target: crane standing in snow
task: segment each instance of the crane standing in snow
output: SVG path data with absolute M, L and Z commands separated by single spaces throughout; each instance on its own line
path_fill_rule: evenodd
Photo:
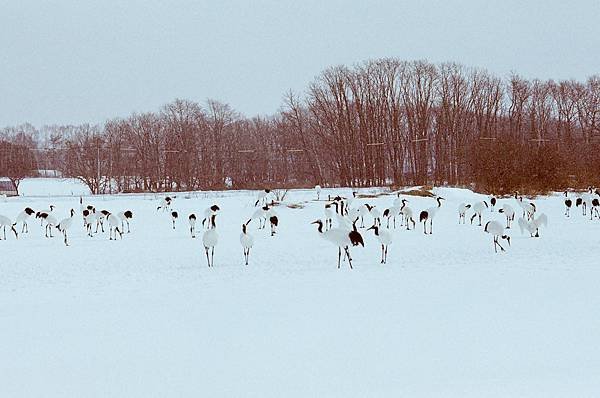
M 482 226 L 482 214 L 484 207 L 488 209 L 488 205 L 486 201 L 481 201 L 474 203 L 472 207 L 474 213 L 471 217 L 470 220 L 471 225 L 476 216 L 477 217 L 478 217 L 479 224 L 477 225 Z
M 178 213 L 177 211 L 173 211 L 171 212 L 172 224 L 172 229 L 175 230 L 176 228 L 176 222 L 178 218 Z
M 332 204 L 328 202 L 325 206 L 324 210 L 325 220 L 325 229 L 330 229 L 332 226 L 333 211 L 331 208 Z M 334 203 L 335 206 L 339 205 L 336 203 Z
M 441 201 L 446 199 L 438 196 L 436 199 L 438 206 L 429 208 L 427 210 L 421 211 L 419 219 L 421 223 L 422 221 L 424 225 L 424 234 L 427 234 L 427 231 L 426 226 L 428 220 L 430 224 L 430 230 L 429 234 L 432 234 L 432 223 L 434 218 L 438 211 L 441 207 L 442 203 Z
M 92 227 L 93 219 L 95 219 L 95 217 L 93 213 L 89 210 L 85 208 L 82 212 L 83 221 L 84 223 L 84 227 L 86 231 L 87 236 L 92 237 Z
M 564 191 L 564 195 L 565 197 L 564 201 L 565 207 L 565 215 L 566 217 L 570 217 L 570 210 L 572 206 L 573 202 L 572 201 L 568 196 L 568 192 L 566 191 Z
M 209 220 L 212 216 L 213 215 L 218 213 L 220 209 L 221 208 L 217 205 L 215 204 L 204 210 L 204 217 L 202 221 L 202 225 L 207 229 L 211 229 L 211 224 Z
M 168 196 L 162 199 L 160 204 L 157 208 L 157 212 L 158 211 L 162 209 L 164 211 L 168 211 L 171 209 L 172 199 L 172 198 Z
M 271 194 L 271 190 L 269 189 L 265 189 L 261 191 L 259 191 L 257 199 L 254 205 L 255 207 L 259 205 L 259 204 L 266 205 L 268 200 L 268 196 Z
M 591 200 L 590 221 L 595 215 L 595 217 L 600 218 L 600 214 L 599 210 L 598 210 L 600 206 L 600 202 L 599 198 L 594 198 Z
M 202 241 L 204 246 L 207 259 L 208 267 L 214 267 L 214 249 L 218 242 L 218 235 L 216 227 L 216 214 L 213 214 L 210 219 L 211 227 L 203 233 Z M 212 252 L 209 257 L 209 251 Z
M 534 216 L 536 211 L 536 207 L 535 203 L 531 202 L 526 202 L 524 201 L 522 196 L 518 196 L 519 192 L 515 190 L 515 196 L 514 196 L 517 201 L 517 203 L 522 210 L 523 214 L 522 213 L 522 218 L 527 218 L 527 220 L 531 220 Z
M 121 225 L 121 220 L 115 215 L 109 212 L 107 216 L 107 220 L 109 227 L 109 240 L 113 240 L 113 236 L 114 234 L 114 239 L 116 242 L 116 235 L 118 232 L 121 239 L 122 239 L 123 232 L 119 228 L 120 223 Z
M 459 224 L 465 224 L 466 222 L 466 213 L 469 208 L 471 208 L 471 204 L 461 203 L 458 208 L 459 218 Z
M 400 212 L 400 206 L 395 204 L 394 203 L 391 207 L 384 210 L 383 215 L 387 220 L 387 224 L 386 226 L 389 230 L 390 226 L 390 219 L 394 220 L 393 221 L 393 227 L 395 230 L 396 226 L 396 216 L 401 213 Z
M 530 237 L 539 237 L 539 228 L 542 226 L 547 226 L 548 220 L 547 216 L 543 213 L 536 218 L 532 218 L 531 220 L 527 220 L 523 218 L 518 219 L 518 223 L 522 234 L 525 230 L 530 233 Z
M 60 221 L 56 227 L 59 231 L 63 233 L 64 241 L 65 245 L 69 247 L 68 240 L 68 231 L 71 227 L 72 226 L 75 213 L 74 209 L 70 209 L 70 217 L 68 217 Z
M 18 223 L 13 223 L 12 220 L 7 217 L 3 215 L 0 215 L 0 228 L 3 228 L 4 240 L 8 239 L 6 237 L 6 227 L 10 227 L 10 228 L 13 232 L 15 234 L 15 238 L 19 239 L 18 238 L 18 234 L 15 228 L 16 224 Z
M 322 238 L 338 247 L 338 270 L 341 265 L 341 259 L 342 249 L 344 250 L 345 256 L 348 260 L 350 268 L 352 269 L 352 259 L 349 250 L 349 246 L 355 246 L 362 245 L 364 248 L 364 242 L 361 235 L 357 231 L 355 225 L 351 231 L 340 228 L 332 228 L 326 231 L 323 230 L 323 223 L 321 220 L 317 220 L 311 223 L 313 224 L 317 224 L 319 233 Z
M 279 219 L 276 212 L 275 212 L 274 208 L 271 207 L 267 213 L 267 216 L 269 220 L 270 224 L 271 232 L 271 236 L 275 236 L 277 228 L 279 224 Z
M 365 204 L 365 207 L 368 209 L 369 213 L 373 219 L 375 225 L 380 226 L 381 226 L 381 212 L 374 205 L 372 206 L 368 204 Z
M 55 216 L 51 214 L 42 213 L 42 218 L 45 219 L 46 223 L 45 230 L 45 237 L 53 238 L 52 232 L 52 228 L 59 224 Z
M 195 238 L 195 227 L 197 219 L 195 214 L 193 213 L 189 215 L 188 220 L 189 221 L 191 237 L 194 238 Z
M 504 214 L 506 218 L 507 224 L 506 229 L 510 229 L 512 225 L 512 222 L 514 222 L 515 212 L 513 208 L 508 204 L 504 203 L 501 209 L 499 209 L 499 213 L 503 213 Z
M 255 211 L 246 224 L 248 224 L 252 221 L 255 220 L 259 220 L 259 229 L 263 229 L 266 225 L 267 215 L 270 209 L 268 205 L 266 205 L 262 207 L 255 210 Z
M 254 243 L 254 239 L 253 236 L 248 233 L 247 228 L 247 224 L 245 223 L 243 224 L 242 225 L 242 232 L 240 235 L 240 242 L 243 248 L 245 265 L 248 265 L 250 249 L 252 249 Z
M 380 227 L 375 224 L 366 230 L 373 230 L 376 238 L 380 242 L 381 246 L 381 264 L 387 264 L 387 257 L 388 247 L 392 242 L 392 236 L 390 232 L 385 230 L 380 229 Z
M 126 223 L 128 228 L 126 233 L 130 233 L 130 220 L 132 219 L 133 215 L 132 211 L 128 210 L 117 213 L 119 214 L 118 215 L 118 216 L 121 221 L 121 230 L 124 234 L 124 223 Z
M 35 217 L 40 219 L 40 226 L 42 226 L 44 221 L 46 221 L 47 216 L 53 213 L 55 206 L 50 204 L 49 209 L 43 210 L 36 212 L 36 216 Z
M 320 200 L 320 196 L 322 189 L 320 185 L 316 185 L 315 187 L 315 191 L 317 196 L 317 201 Z
M 503 253 L 505 250 L 499 242 L 499 239 L 506 239 L 510 247 L 510 236 L 506 234 L 505 229 L 500 222 L 493 220 L 495 221 L 490 221 L 485 224 L 484 231 L 485 232 L 493 235 L 494 250 L 497 254 L 497 247 L 501 247 L 500 248 Z
M 35 212 L 34 210 L 28 207 L 26 207 L 23 211 L 18 214 L 16 220 L 16 224 L 21 223 L 22 223 L 22 226 L 21 233 L 28 233 L 28 221 Z
M 406 225 L 406 230 L 410 230 L 410 223 L 412 223 L 414 229 L 416 225 L 416 222 L 415 222 L 412 208 L 411 208 L 405 204 L 409 202 L 405 199 L 402 199 L 402 205 L 400 211 L 400 212 L 403 216 L 403 220 L 402 220 Z

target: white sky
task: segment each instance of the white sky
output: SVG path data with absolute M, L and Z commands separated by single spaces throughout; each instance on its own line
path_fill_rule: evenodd
M 0 126 L 29 122 L 33 124 L 96 122 L 137 111 L 153 111 L 177 97 L 203 102 L 207 97 L 222 100 L 247 115 L 272 113 L 279 109 L 285 90 L 304 91 L 310 81 L 324 68 L 338 64 L 351 64 L 372 58 L 397 57 L 408 60 L 455 61 L 470 66 L 484 67 L 504 78 L 513 70 L 526 77 L 582 80 L 600 71 L 600 0 L 556 1 L 325 1 L 166 1 L 28 1 L 0 0 Z

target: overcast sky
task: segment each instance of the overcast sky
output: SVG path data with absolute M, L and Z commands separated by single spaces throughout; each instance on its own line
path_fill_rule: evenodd
M 135 111 L 153 111 L 177 97 L 203 102 L 207 97 L 224 101 L 248 116 L 275 112 L 281 104 L 283 94 L 287 89 L 303 92 L 311 80 L 326 67 L 339 64 L 350 65 L 370 58 L 397 57 L 408 60 L 453 61 L 485 68 L 504 78 L 513 70 L 526 77 L 582 80 L 600 71 L 600 0 L 570 1 L 398 1 L 282 1 L 105 1 L 28 1 L 0 0 L 0 126 L 28 122 L 38 126 L 55 123 L 101 122 L 108 118 L 127 115 Z

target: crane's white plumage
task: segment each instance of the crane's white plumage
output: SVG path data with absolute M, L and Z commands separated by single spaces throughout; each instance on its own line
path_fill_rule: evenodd
M 6 240 L 6 227 L 8 227 L 12 230 L 15 235 L 15 238 L 19 239 L 18 238 L 18 234 L 15 228 L 16 223 L 13 223 L 11 219 L 3 215 L 0 215 L 0 228 L 2 228 L 3 232 L 4 240 Z
M 248 233 L 246 224 L 242 224 L 242 232 L 240 235 L 240 243 L 243 249 L 244 255 L 245 265 L 248 265 L 250 249 L 252 249 L 252 248 L 254 244 L 254 240 L 253 236 Z
M 437 197 L 436 200 L 438 204 L 436 207 L 431 207 L 426 210 L 421 211 L 419 219 L 420 219 L 420 222 L 423 222 L 424 228 L 424 234 L 427 234 L 427 230 L 426 225 L 428 220 L 430 224 L 430 230 L 429 234 L 432 234 L 432 226 L 433 220 L 442 204 L 441 200 L 446 200 L 442 197 Z
M 350 268 L 352 268 L 352 261 L 349 250 L 349 246 L 356 246 L 360 245 L 365 246 L 361 235 L 357 232 L 355 227 L 350 231 L 340 228 L 332 228 L 328 230 L 323 230 L 323 222 L 320 220 L 316 220 L 312 224 L 318 224 L 318 231 L 321 237 L 327 241 L 338 247 L 338 267 L 340 269 L 342 248 L 345 254 L 345 258 L 348 258 Z
M 209 220 L 211 224 L 210 228 L 203 233 L 202 241 L 204 246 L 207 259 L 208 267 L 214 267 L 214 249 L 218 242 L 219 236 L 216 227 L 216 214 L 213 214 Z M 209 251 L 212 252 L 209 257 Z
M 463 202 L 458 206 L 459 220 L 459 225 L 462 221 L 463 225 L 466 221 L 466 213 L 469 208 L 471 208 L 471 205 Z
M 60 221 L 56 226 L 56 227 L 59 231 L 63 233 L 64 241 L 65 245 L 69 247 L 68 240 L 68 232 L 71 227 L 73 223 L 75 212 L 72 208 L 70 212 L 70 217 L 65 218 Z
M 506 234 L 504 226 L 499 222 L 494 220 L 486 223 L 484 228 L 484 232 L 491 234 L 493 237 L 494 249 L 497 253 L 497 247 L 500 247 L 501 251 L 505 251 L 504 246 L 503 248 L 499 242 L 499 239 L 506 239 L 510 247 L 510 236 Z
M 488 203 L 485 201 L 477 201 L 479 202 L 475 202 L 472 206 L 473 214 L 470 219 L 470 223 L 472 224 L 475 217 L 478 217 L 479 224 L 477 225 L 481 226 L 482 224 L 482 213 L 485 208 L 488 208 Z
M 27 207 L 17 215 L 15 223 L 16 224 L 22 223 L 22 228 L 21 232 L 24 233 L 28 233 L 28 221 L 31 217 L 31 216 L 35 214 L 35 211 L 29 207 Z
M 532 217 L 529 221 L 528 219 L 520 218 L 518 221 L 521 233 L 525 231 L 529 232 L 531 237 L 539 237 L 539 227 L 546 227 L 548 223 L 548 217 L 543 213 L 536 217 Z
M 390 232 L 382 229 L 378 225 L 374 225 L 367 230 L 373 230 L 376 238 L 381 245 L 381 264 L 387 264 L 387 257 L 388 247 L 392 242 L 392 236 Z
M 506 218 L 506 228 L 509 229 L 512 227 L 512 222 L 514 221 L 515 213 L 514 209 L 509 204 L 505 203 L 504 202 L 501 209 L 499 209 L 499 212 L 504 214 Z
M 123 232 L 119 229 L 120 224 L 121 226 L 121 221 L 119 217 L 111 213 L 110 212 L 107 216 L 107 220 L 109 227 L 109 240 L 113 240 L 113 234 L 114 236 L 114 240 L 116 240 L 116 235 L 118 232 L 120 237 L 122 240 L 122 236 Z

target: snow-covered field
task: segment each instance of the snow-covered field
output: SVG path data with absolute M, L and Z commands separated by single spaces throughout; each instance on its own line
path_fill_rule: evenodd
M 108 241 L 108 233 L 86 237 L 79 216 L 67 248 L 57 232 L 55 239 L 46 239 L 38 221 L 30 220 L 30 233 L 0 241 L 0 397 L 98 397 L 115 396 L 138 397 L 195 396 L 226 397 L 312 396 L 343 397 L 596 397 L 600 392 L 600 221 L 583 217 L 579 208 L 573 210 L 571 219 L 564 218 L 562 196 L 535 199 L 540 212 L 548 214 L 549 224 L 537 239 L 519 233 L 516 222 L 507 252 L 494 254 L 492 237 L 473 225 L 458 225 L 457 204 L 475 200 L 481 196 L 461 189 L 436 189 L 446 200 L 433 223 L 434 235 L 425 236 L 419 223 L 414 231 L 394 229 L 386 266 L 379 263 L 380 248 L 371 231 L 362 230 L 366 248 L 352 248 L 354 270 L 336 268 L 337 249 L 320 237 L 312 221 L 323 216 L 323 201 L 317 202 L 313 191 L 289 191 L 287 203 L 304 203 L 304 209 L 277 208 L 281 225 L 275 238 L 251 223 L 250 230 L 256 241 L 246 268 L 239 240 L 241 225 L 254 211 L 255 192 L 178 194 L 173 206 L 181 216 L 174 231 L 167 213 L 155 212 L 160 198 L 153 195 L 84 197 L 85 202 L 114 212 L 129 209 L 134 213 L 131 233 L 116 241 Z M 85 193 L 79 185 L 51 192 L 31 181 L 26 184 L 27 196 L 0 201 L 0 213 L 14 218 L 26 205 L 38 210 L 54 204 L 60 219 L 72 208 L 79 212 L 78 197 L 52 196 Z M 215 252 L 215 268 L 208 269 L 201 241 L 201 225 L 196 239 L 190 239 L 186 216 L 193 211 L 200 217 L 204 209 L 215 203 L 222 209 L 216 221 L 220 240 Z M 432 198 L 407 197 L 416 212 L 436 204 Z M 374 204 L 383 209 L 392 205 L 393 195 L 354 202 Z M 484 220 L 505 218 L 486 210 Z M 515 199 L 501 199 L 499 203 L 509 202 L 517 209 Z M 348 195 L 350 190 L 325 191 Z

